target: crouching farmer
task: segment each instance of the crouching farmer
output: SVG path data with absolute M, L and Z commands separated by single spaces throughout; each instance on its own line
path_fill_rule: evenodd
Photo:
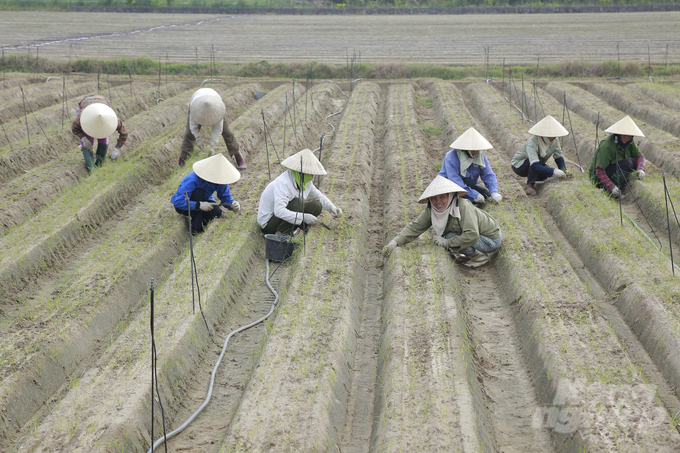
M 644 135 L 630 117 L 627 116 L 604 131 L 613 134 L 599 143 L 589 170 L 589 177 L 597 187 L 606 189 L 614 198 L 618 198 L 630 178 L 642 179 L 645 175 L 645 158 L 633 140 L 634 136 L 644 137 Z
M 423 193 L 418 202 L 428 204 L 420 216 L 403 228 L 401 232 L 384 247 L 383 252 L 388 254 L 397 247 L 410 243 L 432 226 L 434 233 L 433 241 L 437 245 L 441 246 L 454 255 L 461 255 L 467 267 L 479 267 L 489 262 L 501 244 L 501 234 L 499 225 L 488 213 L 476 207 L 468 200 L 462 197 L 467 193 L 460 186 L 445 178 L 438 175 Z
M 296 226 L 305 229 L 309 226 L 319 222 L 318 217 L 324 208 L 335 216 L 342 216 L 342 210 L 334 205 L 324 194 L 315 187 L 312 181 L 314 176 L 328 174 L 321 163 L 309 149 L 305 149 L 283 160 L 280 164 L 287 170 L 269 183 L 260 197 L 257 220 L 264 234 L 272 234 L 279 232 L 290 236 Z
M 111 159 L 115 160 L 120 154 L 120 149 L 125 143 L 128 136 L 127 129 L 117 117 L 111 106 L 110 102 L 103 95 L 87 95 L 78 104 L 77 110 L 78 114 L 72 123 L 71 127 L 72 133 L 80 139 L 82 152 L 88 173 L 92 173 L 93 167 L 101 167 L 104 163 L 108 149 L 109 137 L 116 130 L 119 135 L 115 147 L 111 154 Z M 97 141 L 96 160 L 92 149 Z
M 193 164 L 193 172 L 189 173 L 181 182 L 175 195 L 171 198 L 171 202 L 179 214 L 190 217 L 192 234 L 203 232 L 208 223 L 213 219 L 222 216 L 221 206 L 238 213 L 241 205 L 231 197 L 229 185 L 239 181 L 241 174 L 221 153 L 199 161 Z M 214 199 L 213 192 L 218 197 L 219 203 Z

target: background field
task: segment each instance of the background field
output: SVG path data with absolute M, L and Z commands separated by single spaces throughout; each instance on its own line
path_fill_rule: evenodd
M 594 78 L 468 78 L 454 82 L 434 78 L 345 80 L 229 77 L 216 71 L 212 77 L 69 74 L 3 72 L 0 87 L 0 375 L 0 451 L 147 451 L 155 437 L 180 425 L 203 401 L 212 369 L 227 333 L 268 313 L 275 298 L 265 286 L 265 246 L 255 220 L 260 192 L 282 170 L 278 162 L 302 148 L 316 149 L 329 174 L 315 182 L 344 213 L 342 217 L 322 216 L 331 229 L 313 227 L 293 257 L 269 277 L 281 297 L 271 319 L 231 339 L 216 377 L 211 403 L 187 430 L 169 442 L 168 451 L 221 452 L 493 452 L 676 451 L 680 438 L 680 286 L 669 257 L 680 247 L 680 224 L 666 212 L 665 193 L 680 201 L 680 86 L 672 76 L 616 79 Z M 206 62 L 214 42 L 217 64 L 273 59 L 346 64 L 347 48 L 361 50 L 363 60 L 483 64 L 485 44 L 529 63 L 549 49 L 554 58 L 612 59 L 598 44 L 636 49 L 625 60 L 643 65 L 647 45 L 673 49 L 678 42 L 672 14 L 543 16 L 335 17 L 108 15 L 11 15 L 15 20 L 0 27 L 6 55 L 37 55 L 36 42 L 75 39 L 40 48 L 40 59 L 162 57 L 191 65 L 200 41 L 200 57 Z M 435 175 L 451 142 L 472 125 L 495 146 L 486 153 L 500 182 L 503 203 L 484 207 L 500 222 L 504 240 L 499 257 L 488 266 L 471 271 L 431 242 L 429 233 L 385 258 L 380 249 L 422 210 L 416 200 Z M 168 202 L 192 163 L 208 155 L 196 149 L 186 168 L 176 166 L 190 97 L 202 83 L 219 91 L 249 167 L 230 189 L 243 208 L 241 215 L 227 213 L 192 240 L 201 300 L 192 288 L 190 241 L 186 224 Z M 646 135 L 636 141 L 647 158 L 647 178 L 632 183 L 621 206 L 593 187 L 585 173 L 604 130 L 629 113 Z M 106 95 L 131 134 L 121 156 L 88 176 L 70 126 L 78 98 L 95 91 Z M 533 123 L 550 113 L 571 131 L 561 142 L 572 178 L 543 184 L 537 197 L 528 198 L 509 163 Z M 155 292 L 155 334 L 160 401 L 151 393 L 149 291 L 152 278 Z M 583 37 L 600 23 L 627 24 L 618 42 L 605 33 Z M 95 33 L 122 34 L 82 40 L 76 37 Z M 573 33 L 553 33 L 551 23 L 570 29 Z

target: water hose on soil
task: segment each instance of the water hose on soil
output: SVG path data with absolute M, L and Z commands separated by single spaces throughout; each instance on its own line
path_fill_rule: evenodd
M 157 439 L 149 449 L 147 453 L 152 453 L 161 443 L 165 442 L 183 431 L 205 408 L 208 404 L 211 398 L 216 374 L 226 351 L 229 340 L 236 334 L 244 331 L 266 320 L 273 312 L 278 302 L 279 296 L 272 286 L 269 280 L 269 259 L 266 259 L 266 277 L 265 279 L 267 286 L 275 297 L 269 312 L 264 316 L 229 333 L 225 340 L 219 357 L 212 371 L 207 395 L 204 401 L 198 409 L 179 427 L 165 436 Z

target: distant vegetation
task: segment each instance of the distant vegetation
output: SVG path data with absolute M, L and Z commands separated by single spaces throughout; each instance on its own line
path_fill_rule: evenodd
M 114 60 L 79 59 L 72 62 L 51 60 L 12 55 L 0 58 L 0 72 L 20 72 L 42 74 L 79 73 L 100 73 L 104 75 L 157 75 L 195 76 L 200 78 L 217 77 L 256 77 L 305 79 L 344 78 L 387 79 L 435 78 L 447 80 L 458 80 L 471 77 L 500 79 L 512 77 L 516 79 L 523 78 L 602 77 L 618 78 L 629 77 L 650 77 L 680 75 L 680 64 L 656 64 L 646 65 L 635 62 L 620 62 L 615 61 L 591 62 L 566 60 L 560 64 L 502 66 L 498 65 L 440 65 L 416 63 L 364 63 L 352 66 L 319 63 L 271 63 L 265 60 L 241 64 L 218 63 L 214 64 L 164 63 L 148 58 L 120 59 Z
M 610 7 L 640 5 L 654 5 L 679 4 L 680 0 L 616 0 L 572 0 L 542 1 L 520 0 L 339 0 L 234 0 L 0 0 L 0 9 L 25 10 L 68 10 L 74 7 L 155 8 L 251 8 L 274 9 L 341 9 L 358 8 L 362 9 L 385 8 L 449 8 L 472 7 L 478 8 L 499 7 L 524 7 L 528 8 L 545 7 L 562 7 L 587 6 Z

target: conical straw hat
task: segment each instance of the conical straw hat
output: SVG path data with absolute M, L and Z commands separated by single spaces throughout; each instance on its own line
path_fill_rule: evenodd
M 197 98 L 191 103 L 190 112 L 193 121 L 202 126 L 212 126 L 218 123 L 224 119 L 226 111 L 226 108 L 223 101 L 219 96 L 210 95 L 206 95 Z
M 193 170 L 195 174 L 204 180 L 216 184 L 232 184 L 239 180 L 241 176 L 240 172 L 220 153 L 205 159 L 200 160 L 193 164 Z
M 568 131 L 556 120 L 550 115 L 548 115 L 540 121 L 533 126 L 528 132 L 533 135 L 544 137 L 560 137 L 568 135 Z
M 605 132 L 614 134 L 636 136 L 645 137 L 644 135 L 631 118 L 627 115 L 622 119 L 605 130 Z
M 467 192 L 463 188 L 446 178 L 438 174 L 435 178 L 425 190 L 418 201 L 420 203 L 427 203 L 430 197 L 447 193 L 456 193 L 461 196 L 465 195 Z
M 283 160 L 281 164 L 284 168 L 288 169 L 309 175 L 326 175 L 327 173 L 323 166 L 310 149 L 303 149 L 297 153 Z
M 471 127 L 467 130 L 450 145 L 452 149 L 473 151 L 478 150 L 486 150 L 494 147 L 477 131 L 472 127 Z
M 118 119 L 112 108 L 102 103 L 93 103 L 88 106 L 81 112 L 80 119 L 81 127 L 86 134 L 96 139 L 101 139 L 109 137 L 117 128 L 118 124 Z

